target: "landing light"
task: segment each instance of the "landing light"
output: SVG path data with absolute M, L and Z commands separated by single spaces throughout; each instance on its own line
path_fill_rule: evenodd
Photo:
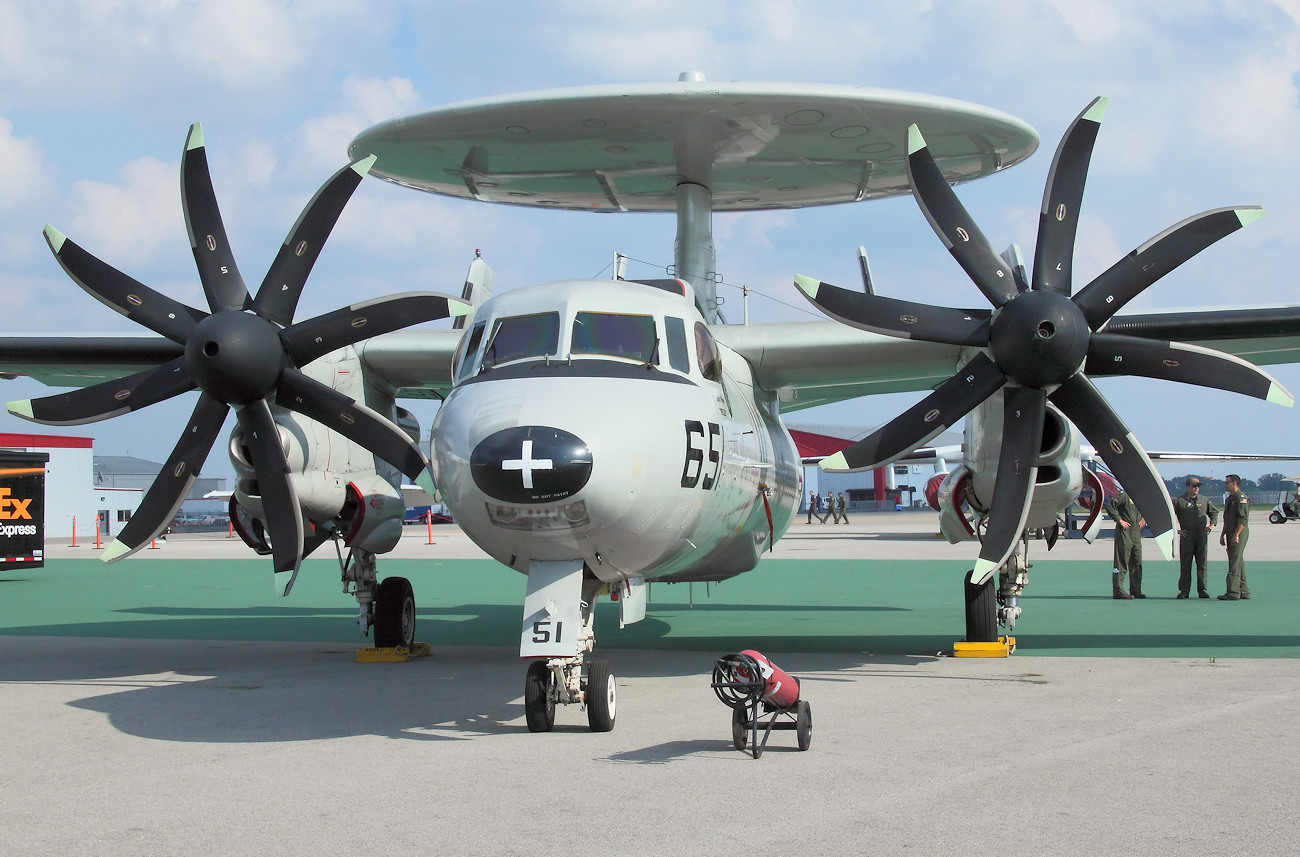
M 485 504 L 490 522 L 495 526 L 505 529 L 525 531 L 548 531 L 582 527 L 591 523 L 584 499 L 558 507 L 554 506 L 546 508 L 514 506 L 490 503 Z

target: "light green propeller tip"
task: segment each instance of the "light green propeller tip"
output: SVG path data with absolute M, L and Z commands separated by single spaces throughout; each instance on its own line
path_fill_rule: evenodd
M 65 235 L 51 225 L 46 223 L 43 231 L 45 236 L 53 251 L 58 254 L 67 239 Z
M 474 309 L 471 304 L 455 299 L 448 299 L 448 316 L 453 318 L 468 315 L 472 313 Z
M 6 405 L 7 410 L 12 414 L 19 417 L 30 419 L 34 416 L 31 405 L 31 399 L 27 400 L 19 400 L 8 402 Z
M 378 156 L 372 155 L 355 163 L 351 168 L 361 176 L 365 177 L 376 161 Z
M 1265 216 L 1266 212 L 1262 207 L 1249 207 L 1247 208 L 1237 209 L 1236 213 L 1242 226 L 1247 226 L 1257 220 Z
M 991 561 L 984 559 L 977 559 L 975 566 L 970 575 L 970 581 L 975 584 L 982 582 L 997 566 Z
M 796 286 L 811 298 L 815 299 L 819 289 L 820 281 L 803 275 L 795 275 L 795 282 Z
M 186 143 L 186 151 L 190 151 L 195 149 L 204 147 L 204 139 L 200 122 L 195 122 L 190 127 Z
M 103 551 L 100 556 L 101 561 L 107 563 L 111 563 L 121 558 L 130 552 L 130 548 L 120 541 L 115 539 Z
M 422 488 L 432 495 L 436 494 L 437 490 L 432 475 L 426 467 L 416 479 L 415 483 L 418 487 Z
M 1162 554 L 1166 560 L 1172 560 L 1174 556 L 1173 552 L 1174 532 L 1172 529 L 1155 536 L 1155 540 Z
M 825 471 L 844 471 L 848 469 L 847 462 L 842 452 L 838 452 L 821 460 L 820 465 L 821 469 Z
M 1101 122 L 1108 105 L 1108 97 L 1098 97 L 1085 113 L 1083 118 L 1097 123 Z
M 917 125 L 913 124 L 908 127 L 908 154 L 909 156 L 927 145 Z
M 1270 385 L 1267 397 L 1268 402 L 1281 405 L 1285 407 L 1294 407 L 1294 397 L 1286 390 L 1276 383 Z

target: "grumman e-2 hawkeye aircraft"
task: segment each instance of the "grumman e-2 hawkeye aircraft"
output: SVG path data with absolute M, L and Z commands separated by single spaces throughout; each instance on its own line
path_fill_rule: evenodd
M 1134 374 L 1218 387 L 1290 405 L 1291 396 L 1246 360 L 1289 363 L 1300 357 L 1300 309 L 1115 315 L 1124 304 L 1177 265 L 1260 214 L 1251 208 L 1210 211 L 1159 234 L 1075 294 L 1068 274 L 1086 169 L 1104 102 L 1095 102 L 1070 126 L 1049 173 L 1032 276 L 1013 251 L 994 253 L 950 188 L 1027 159 L 1038 146 L 1035 131 L 1007 114 L 943 98 L 854 87 L 712 83 L 691 72 L 674 84 L 576 88 L 468 102 L 379 124 L 352 141 L 353 158 L 310 202 L 254 297 L 238 278 L 207 173 L 201 134 L 192 130 L 182 162 L 182 203 L 210 313 L 179 305 L 104 264 L 49 227 L 46 234 L 62 266 L 87 292 L 160 335 L 155 339 L 1 339 L 0 371 L 76 385 L 112 378 L 79 391 L 9 404 L 11 412 L 45 423 L 72 424 L 108 417 L 198 387 L 195 414 L 153 488 L 104 558 L 118 559 L 143 546 L 171 517 L 233 406 L 239 419 L 228 447 L 240 479 L 231 502 L 246 542 L 269 553 L 286 593 L 306 552 L 329 540 L 339 546 L 343 574 L 379 644 L 412 642 L 416 608 L 409 583 L 397 577 L 377 582 L 375 555 L 391 549 L 401 528 L 400 477 L 420 478 L 427 459 L 410 444 L 419 429 L 395 401 L 403 397 L 443 398 L 431 429 L 431 475 L 457 522 L 489 555 L 528 576 L 521 629 L 527 723 L 534 732 L 552 728 L 556 703 L 582 703 L 594 731 L 613 728 L 616 687 L 609 663 L 593 658 L 593 606 L 602 594 L 618 597 L 625 624 L 645 615 L 646 581 L 719 581 L 749 570 L 790 525 L 802 492 L 799 456 L 780 413 L 880 392 L 935 390 L 896 420 L 826 463 L 852 470 L 886 465 L 970 413 L 967 500 L 988 518 L 979 558 L 965 582 L 968 639 L 996 639 L 998 600 L 1016 597 L 1024 581 L 1025 528 L 1049 526 L 1080 490 L 1079 437 L 1086 436 L 1137 500 L 1164 550 L 1172 538 L 1170 502 L 1143 451 L 1088 376 Z M 366 171 L 386 181 L 467 200 L 604 212 L 673 212 L 678 220 L 672 277 L 645 281 L 571 280 L 490 294 L 492 273 L 476 259 L 461 297 L 399 294 L 294 323 L 297 295 L 346 198 Z M 727 325 L 718 308 L 711 212 L 794 208 L 874 199 L 909 192 L 993 307 L 962 311 L 918 304 L 797 278 L 803 292 L 834 321 Z M 398 331 L 409 323 L 471 313 L 451 330 Z

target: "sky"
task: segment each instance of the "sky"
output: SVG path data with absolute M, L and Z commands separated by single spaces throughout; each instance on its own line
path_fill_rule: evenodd
M 1110 97 L 1084 195 L 1075 266 L 1076 284 L 1084 283 L 1150 237 L 1197 212 L 1229 205 L 1263 205 L 1269 215 L 1205 251 L 1143 293 L 1127 311 L 1300 303 L 1300 160 L 1294 156 L 1300 133 L 1300 1 L 1089 0 L 854 2 L 779 0 L 446 2 L 211 0 L 0 0 L 0 292 L 5 304 L 0 334 L 137 331 L 130 322 L 93 300 L 63 274 L 41 235 L 47 221 L 105 261 L 173 298 L 204 306 L 179 204 L 178 162 L 189 124 L 201 120 L 218 200 L 244 278 L 256 285 L 303 205 L 332 172 L 347 162 L 347 142 L 376 122 L 464 100 L 558 87 L 675 81 L 682 71 L 701 71 L 708 80 L 859 85 L 945 96 L 992 107 L 1030 122 L 1043 140 L 1038 152 L 1022 164 L 957 191 L 997 250 L 1015 241 L 1031 260 L 1042 190 L 1059 135 L 1095 95 Z M 637 259 L 629 276 L 659 276 L 672 261 L 674 218 L 661 214 L 604 215 L 538 210 L 442 198 L 371 179 L 361 183 L 308 281 L 298 318 L 387 294 L 421 289 L 457 294 L 476 247 L 494 269 L 497 290 L 603 272 L 616 250 Z M 984 300 L 941 245 L 910 196 L 883 201 L 788 211 L 717 215 L 713 228 L 728 318 L 740 320 L 742 283 L 751 289 L 750 319 L 791 322 L 819 317 L 791 285 L 796 272 L 856 288 L 856 247 L 868 247 L 878 293 L 944 305 L 982 307 Z M 1098 384 L 1147 449 L 1300 454 L 1300 413 L 1243 397 L 1159 381 L 1119 378 Z M 103 423 L 57 430 L 0 415 L 0 431 L 92 435 L 99 453 L 165 460 L 193 404 L 193 395 Z M 920 398 L 900 393 L 799 412 L 791 422 L 874 426 Z M 1289 465 L 1209 465 L 1165 471 L 1255 475 Z M 49 389 L 18 379 L 0 383 L 5 401 L 44 395 Z M 1300 366 L 1269 369 L 1291 392 L 1300 392 Z M 204 475 L 230 476 L 224 455 L 212 453 Z M 433 405 L 411 405 L 427 432 Z

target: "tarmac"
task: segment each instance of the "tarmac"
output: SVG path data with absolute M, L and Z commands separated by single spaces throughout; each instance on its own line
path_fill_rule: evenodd
M 435 644 L 433 657 L 397 664 L 357 664 L 354 607 L 325 560 L 310 560 L 291 597 L 269 600 L 269 568 L 223 535 L 173 538 L 159 549 L 105 568 L 88 547 L 49 543 L 46 569 L 0 571 L 0 718 L 10 735 L 0 746 L 0 855 L 121 855 L 257 853 L 323 855 L 396 850 L 462 855 L 639 854 L 799 851 L 817 854 L 1294 854 L 1299 835 L 1296 715 L 1300 694 L 1298 524 L 1270 526 L 1257 514 L 1248 551 L 1251 602 L 1174 601 L 1175 564 L 1148 560 L 1145 602 L 1109 599 L 1110 542 L 1060 541 L 1049 554 L 1036 543 L 1016 654 L 1000 660 L 955 659 L 944 655 L 961 631 L 960 575 L 978 549 L 937 539 L 932 514 L 855 515 L 852 525 L 796 524 L 756 571 L 719 585 L 654 587 L 647 620 L 620 632 L 608 608 L 598 615 L 598 649 L 617 674 L 618 720 L 613 733 L 590 733 L 582 710 L 561 707 L 554 733 L 530 734 L 524 727 L 517 641 L 522 577 L 491 563 L 454 527 L 412 528 L 380 571 L 411 576 L 421 603 L 419 635 Z M 729 712 L 708 687 L 712 659 L 750 643 L 798 678 L 815 715 L 812 747 L 799 753 L 792 732 L 775 732 L 760 760 L 731 748 Z M 1211 547 L 1210 592 L 1221 593 L 1225 563 L 1217 544 Z

